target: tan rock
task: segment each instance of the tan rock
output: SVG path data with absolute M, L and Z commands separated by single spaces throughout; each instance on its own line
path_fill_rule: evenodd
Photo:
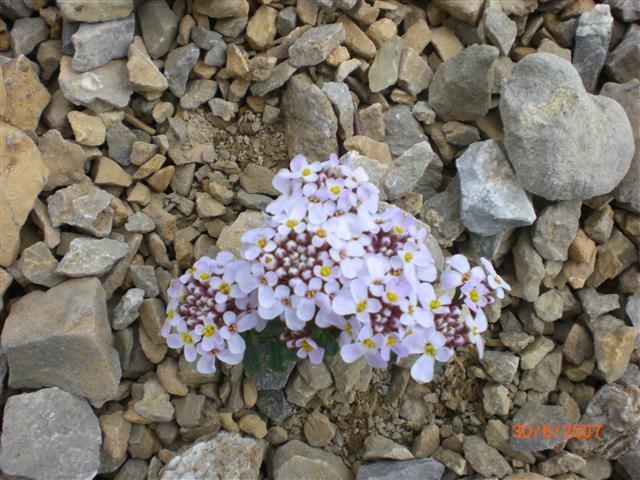
M 255 380 L 249 377 L 244 377 L 243 382 L 243 397 L 246 408 L 251 408 L 256 404 L 257 398 L 257 390 Z
M 246 210 L 237 217 L 234 223 L 223 228 L 221 232 L 216 245 L 221 250 L 225 250 L 230 251 L 240 258 L 240 239 L 249 230 L 263 226 L 264 220 L 262 213 L 255 210 Z
M 49 170 L 49 176 L 47 182 L 44 187 L 45 192 L 62 186 L 66 186 L 81 180 L 84 176 L 84 166 L 87 159 L 87 155 L 82 147 L 70 141 L 65 140 L 58 130 L 48 130 L 39 140 L 38 145 L 43 159 Z
M 42 113 L 52 97 L 42 84 L 29 59 L 23 55 L 19 55 L 18 57 L 8 62 L 3 68 L 5 100 L 4 109 L 3 120 L 21 129 L 27 129 L 36 130 Z
M 246 53 L 242 48 L 234 44 L 230 44 L 227 49 L 227 57 L 226 70 L 231 76 L 240 77 L 247 74 L 250 70 Z
M 3 299 L 4 294 L 13 281 L 13 277 L 7 271 L 0 267 L 0 312 L 4 307 L 3 302 L 2 297 Z
M 99 117 L 91 115 L 78 111 L 71 111 L 67 114 L 67 118 L 72 129 L 77 142 L 83 145 L 92 146 L 100 146 L 105 142 L 106 130 L 105 125 Z
M 475 27 L 477 23 L 485 0 L 436 0 L 435 5 L 448 13 L 453 17 Z
M 215 18 L 240 17 L 248 15 L 249 9 L 249 4 L 248 0 L 218 0 L 214 1 L 208 0 L 194 0 L 194 13 L 200 14 Z
M 431 42 L 441 59 L 445 61 L 462 51 L 464 47 L 453 31 L 447 27 L 443 27 L 435 28 L 432 32 L 432 37 Z
M 162 168 L 145 180 L 151 187 L 154 191 L 158 192 L 162 192 L 167 189 L 175 172 L 175 166 L 172 165 Z
M 380 46 L 390 40 L 397 35 L 397 26 L 390 18 L 383 18 L 376 21 L 369 26 L 365 33 L 375 44 L 378 49 Z
M 127 201 L 132 203 L 136 203 L 140 205 L 144 206 L 148 205 L 151 199 L 151 192 L 149 188 L 141 182 L 137 182 L 132 189 L 128 191 L 127 197 Z
M 244 432 L 257 438 L 264 438 L 267 434 L 267 429 L 266 424 L 258 415 L 254 414 L 247 414 L 242 417 L 238 423 L 240 429 Z
M 37 147 L 29 137 L 16 128 L 8 124 L 0 123 L 0 230 L 2 237 L 0 244 L 0 266 L 10 266 L 16 258 L 20 245 L 20 230 L 27 218 L 38 195 L 46 183 L 49 175 L 48 169 Z
M 404 47 L 410 47 L 414 49 L 416 53 L 421 54 L 431 40 L 431 31 L 426 21 L 420 19 L 410 26 L 401 38 Z
M 335 435 L 337 429 L 335 425 L 331 422 L 327 416 L 315 410 L 312 414 L 307 417 L 304 424 L 304 431 L 305 437 L 310 445 L 316 447 L 324 446 L 329 444 Z
M 66 279 L 63 276 L 56 273 L 56 269 L 58 266 L 58 262 L 44 242 L 38 242 L 25 249 L 17 263 L 17 267 L 27 280 L 32 283 L 49 287 L 53 287 Z
M 391 163 L 391 153 L 387 143 L 378 142 L 368 137 L 361 135 L 355 135 L 344 141 L 344 146 L 347 151 L 354 150 L 365 156 L 379 161 L 383 163 Z
M 265 49 L 270 46 L 273 42 L 277 31 L 276 26 L 276 22 L 279 11 L 272 7 L 265 5 L 261 5 L 254 13 L 248 23 L 246 29 L 246 35 L 250 46 L 254 49 L 260 51 Z
M 115 413 L 101 415 L 98 420 L 102 431 L 102 447 L 104 452 L 110 457 L 115 460 L 123 459 L 127 452 L 128 441 L 131 428 L 131 424 L 123 419 L 123 412 L 113 412 Z
M 150 93 L 162 92 L 168 88 L 168 82 L 166 78 L 158 69 L 151 59 L 148 53 L 141 37 L 136 36 L 133 41 L 128 50 L 128 54 L 127 69 L 129 73 L 129 80 L 135 92 Z
M 350 59 L 350 55 L 348 49 L 341 45 L 336 48 L 330 52 L 325 61 L 329 65 L 333 67 L 338 67 L 342 63 Z
M 298 440 L 291 440 L 278 448 L 273 457 L 273 476 L 275 480 L 300 479 L 316 479 L 349 480 L 353 478 L 353 475 L 338 456 L 318 448 L 311 447 Z
M 81 22 L 101 22 L 123 18 L 129 15 L 133 9 L 133 0 L 110 0 L 109 3 L 103 2 L 93 2 L 85 0 L 59 0 L 56 2 L 62 14 L 67 20 Z
M 128 187 L 131 183 L 131 175 L 124 171 L 122 167 L 108 157 L 99 157 L 93 165 L 93 182 L 97 185 L 110 185 L 118 187 Z
M 133 175 L 133 180 L 139 180 L 144 179 L 148 177 L 159 170 L 165 162 L 166 158 L 164 155 L 156 154 L 140 167 Z
M 360 28 L 355 22 L 345 15 L 338 17 L 338 21 L 344 25 L 346 37 L 344 44 L 354 55 L 362 57 L 368 60 L 372 60 L 375 56 L 377 51 L 376 45 L 374 43 Z
M 612 383 L 619 379 L 625 372 L 635 345 L 635 340 L 638 332 L 636 327 L 625 326 L 623 322 L 619 321 L 620 324 L 597 326 L 594 333 L 594 345 L 598 368 L 603 372 L 605 379 L 608 383 Z M 597 324 L 605 323 L 602 318 L 596 320 Z M 612 316 L 606 315 L 605 318 Z
M 591 263 L 595 258 L 597 248 L 595 242 L 586 235 L 582 229 L 577 229 L 576 235 L 569 248 L 569 258 L 577 262 L 584 262 Z

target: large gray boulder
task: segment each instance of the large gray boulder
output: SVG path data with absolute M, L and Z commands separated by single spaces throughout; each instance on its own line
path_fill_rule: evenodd
M 633 137 L 628 118 L 619 103 L 609 98 L 588 94 L 577 71 L 570 63 L 552 54 L 538 53 L 527 56 L 517 64 L 508 82 L 502 90 L 500 112 L 505 133 L 505 147 L 519 181 L 526 190 L 549 200 L 585 199 L 611 192 L 628 172 L 634 150 Z

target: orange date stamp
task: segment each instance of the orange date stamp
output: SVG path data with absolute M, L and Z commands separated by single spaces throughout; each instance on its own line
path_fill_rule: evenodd
M 512 437 L 518 439 L 535 439 L 542 438 L 546 439 L 557 438 L 565 439 L 590 438 L 598 438 L 602 427 L 602 424 L 547 424 L 540 423 L 532 425 L 528 423 L 522 424 L 514 423 L 512 427 Z

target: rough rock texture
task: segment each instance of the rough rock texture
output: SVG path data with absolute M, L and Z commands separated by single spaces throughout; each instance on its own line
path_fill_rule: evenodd
M 71 37 L 75 50 L 71 65 L 76 72 L 86 72 L 103 65 L 114 59 L 125 57 L 129 46 L 133 38 L 135 26 L 135 18 L 133 14 L 121 20 L 115 20 L 102 23 L 92 24 L 84 23 Z
M 112 339 L 107 314 L 104 290 L 96 277 L 69 280 L 45 292 L 34 291 L 24 296 L 13 305 L 2 332 L 1 346 L 8 358 L 10 374 L 9 385 L 13 388 L 35 388 L 56 386 L 75 394 L 87 397 L 90 401 L 99 404 L 115 396 L 121 373 L 118 358 L 112 346 Z
M 307 75 L 296 75 L 289 80 L 287 88 L 282 100 L 289 154 L 291 158 L 297 154 L 303 153 L 311 161 L 323 161 L 329 158 L 329 154 L 337 152 L 337 120 L 331 104 L 320 88 L 313 84 Z
M 111 231 L 114 213 L 111 203 L 111 196 L 106 192 L 96 187 L 89 182 L 84 181 L 59 190 L 48 198 L 48 212 L 53 226 L 57 227 L 65 224 L 77 227 L 96 236 L 103 237 L 107 236 Z
M 567 259 L 569 247 L 571 243 L 574 239 L 578 228 L 581 209 L 581 202 L 577 200 L 565 201 L 547 207 L 541 212 L 537 221 L 532 229 L 532 241 L 536 249 L 541 256 L 547 260 L 563 261 Z
M 622 41 L 608 54 L 605 69 L 614 80 L 621 83 L 629 81 L 640 76 L 640 25 L 635 23 L 630 25 Z
M 27 478 L 36 480 L 55 479 L 89 479 L 96 475 L 100 466 L 101 431 L 98 420 L 87 401 L 58 388 L 48 388 L 31 393 L 24 393 L 10 397 L 5 404 L 0 452 L 0 469 L 8 478 Z
M 286 480 L 294 478 L 301 479 L 323 479 L 348 480 L 352 478 L 351 472 L 337 456 L 333 454 L 317 448 L 311 447 L 297 440 L 291 440 L 276 450 L 273 459 L 273 474 L 274 480 Z
M 613 19 L 611 15 L 609 5 L 602 4 L 596 6 L 591 10 L 580 15 L 577 23 L 575 45 L 573 52 L 573 64 L 581 77 L 586 90 L 591 93 L 595 91 L 598 79 L 606 59 L 613 28 Z
M 81 22 L 101 22 L 123 18 L 128 16 L 133 9 L 134 4 L 133 0 L 111 0 L 107 3 L 88 0 L 57 0 L 56 4 L 58 5 L 64 18 L 70 21 Z
M 148 0 L 143 3 L 137 11 L 140 21 L 140 25 L 145 44 L 152 58 L 157 58 L 164 56 L 169 50 L 177 34 L 179 20 L 175 14 L 164 0 Z
M 101 275 L 109 271 L 117 261 L 124 257 L 128 252 L 128 246 L 125 242 L 109 239 L 76 238 L 70 242 L 69 249 L 60 262 L 56 272 L 69 277 L 77 277 L 97 275 Z
M 2 67 L 4 79 L 0 88 L 0 95 L 3 105 L 0 109 L 0 118 L 12 125 L 21 129 L 27 129 L 36 130 L 41 116 L 52 97 L 39 79 L 38 75 L 29 59 L 22 54 Z
M 384 112 L 385 135 L 384 140 L 388 145 L 393 156 L 399 156 L 419 142 L 428 141 L 428 139 L 419 123 L 414 117 L 409 107 L 405 105 L 394 105 Z
M 312 28 L 303 33 L 293 44 L 288 51 L 291 64 L 297 67 L 316 65 L 322 62 L 326 59 L 330 52 L 343 43 L 345 39 L 345 30 L 343 24 L 338 23 Z
M 529 424 L 534 431 L 537 427 L 541 429 L 548 424 L 553 431 L 558 424 L 562 429 L 564 424 L 571 422 L 562 406 L 543 405 L 535 403 L 529 402 L 522 406 L 518 411 L 513 418 L 513 423 L 522 426 Z M 563 442 L 562 436 L 550 436 L 546 439 L 542 434 L 534 438 L 524 438 L 524 434 L 517 437 L 512 436 L 510 440 L 510 446 L 516 450 L 532 452 L 549 449 Z
M 500 113 L 505 130 L 505 144 L 509 159 L 520 182 L 526 190 L 550 200 L 585 199 L 610 192 L 624 177 L 629 168 L 634 149 L 632 133 L 628 120 L 620 104 L 602 96 L 593 96 L 587 93 L 576 70 L 566 61 L 547 53 L 530 54 L 517 64 L 507 84 L 503 89 L 500 104 Z
M 426 459 L 398 461 L 384 461 L 369 463 L 360 466 L 355 480 L 394 480 L 400 478 L 409 479 L 434 480 L 440 480 L 444 474 L 445 466 L 439 462 L 430 458 L 424 458 Z
M 198 60 L 200 51 L 195 44 L 187 44 L 189 45 L 172 50 L 167 57 L 165 64 L 165 76 L 168 81 L 168 86 L 172 93 L 178 97 L 182 97 L 186 91 L 188 77 L 192 69 Z
M 491 68 L 499 53 L 497 48 L 486 45 L 474 45 L 467 48 L 438 67 L 429 88 L 429 103 L 439 116 L 448 121 L 453 120 L 466 121 L 475 120 L 486 115 L 489 109 Z
M 470 145 L 462 156 L 456 160 L 460 182 L 461 199 L 460 206 L 460 217 L 466 228 L 475 233 L 485 236 L 495 235 L 506 229 L 532 224 L 535 220 L 536 216 L 533 206 L 525 191 L 519 184 L 500 143 L 494 139 Z
M 66 186 L 81 180 L 85 176 L 84 167 L 87 157 L 82 147 L 70 141 L 65 140 L 58 130 L 50 130 L 40 137 L 38 144 L 43 159 L 49 171 L 49 176 L 43 190 L 50 191 L 62 186 Z
M 569 446 L 570 450 L 583 457 L 589 457 L 597 455 L 610 460 L 618 458 L 626 453 L 640 442 L 640 390 L 637 386 L 612 384 L 601 387 L 590 402 L 580 420 L 580 424 L 602 424 L 600 435 L 588 439 L 584 438 L 571 440 Z

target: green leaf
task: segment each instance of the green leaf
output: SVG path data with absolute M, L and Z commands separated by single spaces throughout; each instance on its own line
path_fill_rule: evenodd
M 328 329 L 317 329 L 315 328 L 311 330 L 311 338 L 320 346 L 325 349 L 325 353 L 329 356 L 333 356 L 337 353 L 338 349 L 338 345 L 334 336 Z
M 265 328 L 261 333 L 266 335 L 279 336 L 284 332 L 285 326 L 284 322 L 277 320 L 273 320 L 268 322 Z
M 255 337 L 253 334 L 249 334 L 245 339 L 247 344 L 247 347 L 244 354 L 243 365 L 247 372 L 253 375 L 258 374 L 261 368 L 260 355 L 259 346 L 256 345 Z

